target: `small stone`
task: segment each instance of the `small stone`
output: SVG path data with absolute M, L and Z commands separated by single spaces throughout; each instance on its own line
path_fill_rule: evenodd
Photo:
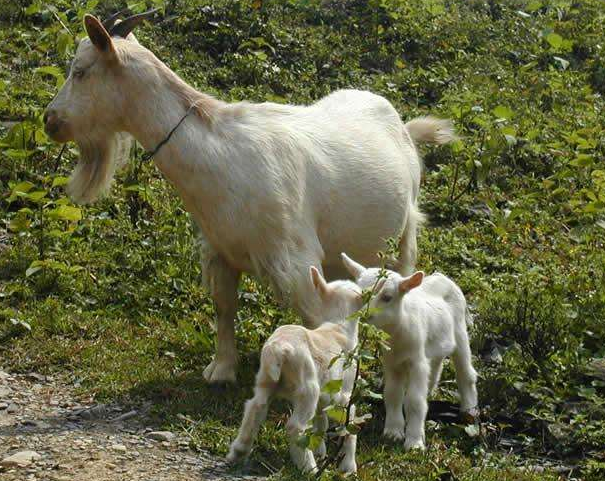
M 15 413 L 19 410 L 18 406 L 14 403 L 10 403 L 7 408 L 6 411 L 6 412 L 10 414 Z
M 117 465 L 112 463 L 106 463 L 105 467 L 106 466 L 109 469 L 113 470 L 117 468 Z
M 127 449 L 125 445 L 121 444 L 113 444 L 115 445 L 111 445 L 110 448 L 111 449 L 115 451 L 124 453 L 127 452 Z
M 128 412 L 121 415 L 114 419 L 114 422 L 119 422 L 124 421 L 136 416 L 139 413 L 135 410 L 132 410 Z
M 27 375 L 28 378 L 34 380 L 41 382 L 45 382 L 47 379 L 47 377 L 43 375 L 36 373 L 32 372 Z
M 172 441 L 175 437 L 175 434 L 171 432 L 167 431 L 153 431 L 145 435 L 149 438 L 158 441 L 168 442 Z
M 11 396 L 12 391 L 10 388 L 2 386 L 0 386 L 0 398 L 4 398 L 9 396 L 10 394 Z
M 8 403 L 0 402 L 0 410 L 4 410 L 8 408 Z
M 0 466 L 7 467 L 7 468 L 14 467 L 25 467 L 29 465 L 33 462 L 41 458 L 41 455 L 34 451 L 28 450 L 24 450 L 26 451 L 21 451 L 14 454 L 5 458 L 0 462 Z

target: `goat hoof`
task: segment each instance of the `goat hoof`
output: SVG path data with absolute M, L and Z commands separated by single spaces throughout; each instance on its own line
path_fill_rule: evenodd
M 339 466 L 339 471 L 345 475 L 347 475 L 352 474 L 357 472 L 357 465 L 354 459 L 353 460 L 344 458 L 341 462 Z
M 249 450 L 235 443 L 233 443 L 230 448 L 229 452 L 226 457 L 226 461 L 230 464 L 235 464 L 240 462 L 246 459 L 249 454 Z
M 203 370 L 203 376 L 206 381 L 210 383 L 228 383 L 226 382 L 234 383 L 236 380 L 236 375 L 235 366 L 233 363 L 221 362 L 214 360 Z
M 460 415 L 460 416 L 464 422 L 468 424 L 472 424 L 478 421 L 480 414 L 480 410 L 476 407 L 475 407 L 465 410 L 461 410 Z
M 385 427 L 383 432 L 383 436 L 389 439 L 396 441 L 400 441 L 404 439 L 405 435 L 405 426 L 400 426 L 402 427 Z
M 425 447 L 424 443 L 422 439 L 409 439 L 411 440 L 406 440 L 404 444 L 404 448 L 406 451 L 413 450 L 417 450 L 424 451 Z

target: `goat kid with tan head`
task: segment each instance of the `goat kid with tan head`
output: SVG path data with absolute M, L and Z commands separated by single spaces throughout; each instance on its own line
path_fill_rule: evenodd
M 232 444 L 228 456 L 230 462 L 238 461 L 248 456 L 261 425 L 265 419 L 271 398 L 277 396 L 292 401 L 293 411 L 287 424 L 291 457 L 297 467 L 305 471 L 316 470 L 315 458 L 310 449 L 298 446 L 298 440 L 316 414 L 315 432 L 325 433 L 328 427 L 328 418 L 323 410 L 331 401 L 342 406 L 347 406 L 354 387 L 356 367 L 355 362 L 346 366 L 343 356 L 330 366 L 331 360 L 356 348 L 358 340 L 358 320 L 346 319 L 362 307 L 361 289 L 351 281 L 335 281 L 327 283 L 316 268 L 311 267 L 310 273 L 313 285 L 321 300 L 321 311 L 325 322 L 313 330 L 297 325 L 287 325 L 279 327 L 266 342 L 261 353 L 261 364 L 257 374 L 254 397 L 246 403 L 244 417 L 237 437 Z M 356 435 L 347 434 L 342 447 L 343 458 L 338 466 L 341 471 L 347 473 L 355 472 L 357 468 L 355 459 Z M 332 401 L 329 395 L 321 392 L 322 387 L 331 380 L 342 380 L 342 388 Z M 323 457 L 327 451 L 323 440 L 315 453 Z M 350 415 L 355 416 L 355 408 L 352 404 Z
M 321 317 L 316 293 L 307 283 L 308 267 L 315 264 L 329 279 L 342 278 L 343 271 L 339 256 L 343 250 L 368 263 L 378 261 L 377 253 L 387 248 L 384 239 L 402 236 L 397 269 L 411 273 L 416 259 L 416 229 L 422 217 L 417 207 L 422 165 L 416 143 L 445 143 L 455 138 L 449 121 L 421 117 L 404 124 L 388 100 L 368 92 L 349 90 L 338 91 L 309 106 L 221 102 L 190 87 L 151 52 L 133 39 L 129 31 L 147 15 L 140 14 L 115 25 L 103 25 L 94 17 L 86 14 L 84 21 L 88 37 L 80 42 L 67 80 L 45 113 L 45 129 L 52 138 L 61 142 L 76 141 L 82 154 L 67 187 L 75 201 L 92 202 L 108 188 L 116 167 L 116 158 L 123 150 L 123 135 L 131 135 L 151 153 L 158 168 L 172 182 L 200 230 L 204 282 L 217 306 L 217 355 L 203 373 L 208 381 L 235 381 L 237 356 L 234 332 L 238 281 L 243 271 L 269 282 L 278 298 L 300 311 L 306 326 L 316 326 Z
M 425 443 L 424 425 L 428 407 L 427 400 L 428 393 L 436 388 L 440 379 L 444 357 L 452 356 L 461 403 L 461 411 L 477 416 L 476 370 L 473 369 L 467 327 L 471 320 L 467 310 L 466 300 L 460 288 L 450 279 L 439 273 L 425 277 L 423 272 L 417 272 L 406 278 L 395 272 L 386 270 L 386 278 L 380 281 L 380 287 L 370 302 L 370 308 L 375 311 L 367 321 L 389 334 L 389 349 L 383 353 L 384 378 L 384 399 L 386 411 L 384 435 L 397 440 L 405 439 L 404 445 L 406 449 L 417 448 L 424 449 Z M 362 289 L 368 289 L 376 284 L 381 275 L 381 269 L 364 267 L 343 254 L 343 259 L 350 273 Z M 403 412 L 404 404 L 407 418 L 407 427 Z

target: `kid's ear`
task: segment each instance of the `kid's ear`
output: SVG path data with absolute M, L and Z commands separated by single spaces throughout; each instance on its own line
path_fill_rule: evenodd
M 399 293 L 405 293 L 414 288 L 420 285 L 424 277 L 424 272 L 418 271 L 412 275 L 408 277 L 403 279 L 399 284 Z
M 318 269 L 311 265 L 310 270 L 310 275 L 312 283 L 316 290 L 323 296 L 328 293 L 328 288 L 327 284 L 325 280 L 321 274 Z
M 90 39 L 94 46 L 101 52 L 105 54 L 114 54 L 115 52 L 113 42 L 109 34 L 100 21 L 95 17 L 86 13 L 84 17 L 84 25 Z

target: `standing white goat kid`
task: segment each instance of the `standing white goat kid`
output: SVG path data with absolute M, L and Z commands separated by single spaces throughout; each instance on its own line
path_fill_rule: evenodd
M 297 325 L 280 326 L 265 343 L 262 350 L 260 367 L 256 377 L 255 394 L 246 404 L 243 420 L 237 437 L 232 443 L 227 459 L 232 463 L 248 456 L 261 425 L 266 417 L 270 399 L 275 395 L 293 402 L 293 412 L 287 424 L 291 457 L 296 466 L 305 471 L 316 470 L 316 459 L 310 449 L 299 446 L 298 440 L 313 417 L 317 414 L 315 429 L 322 434 L 328 429 L 328 420 L 323 408 L 330 403 L 330 395 L 321 392 L 322 387 L 331 380 L 342 380 L 342 388 L 333 400 L 338 405 L 347 406 L 354 386 L 356 366 L 352 363 L 345 367 L 345 361 L 342 357 L 330 366 L 331 360 L 355 348 L 358 340 L 358 321 L 346 318 L 362 307 L 361 289 L 352 281 L 334 281 L 328 284 L 314 266 L 310 270 L 312 283 L 321 300 L 322 318 L 326 321 L 313 330 Z M 347 474 L 357 470 L 355 458 L 356 435 L 347 434 L 342 447 L 343 458 L 338 468 Z M 316 453 L 322 456 L 327 452 L 323 440 Z M 355 414 L 354 406 L 351 406 L 351 416 Z
M 149 152 L 155 151 L 154 160 L 161 172 L 172 182 L 200 230 L 204 282 L 215 302 L 218 318 L 216 356 L 203 373 L 210 382 L 235 381 L 237 357 L 234 322 L 237 305 L 237 288 L 242 271 L 268 281 L 278 297 L 300 311 L 306 326 L 316 326 L 319 319 L 317 296 L 307 283 L 309 265 L 319 266 L 328 279 L 342 278 L 343 269 L 338 255 L 344 250 L 366 263 L 377 262 L 377 253 L 385 249 L 385 239 L 401 237 L 397 271 L 412 273 L 416 257 L 416 230 L 422 217 L 417 207 L 422 167 L 416 143 L 446 143 L 454 138 L 451 122 L 432 118 L 418 118 L 403 124 L 395 108 L 384 98 L 364 91 L 344 90 L 332 94 L 309 106 L 223 102 L 190 87 L 145 47 L 134 41 L 130 32 L 146 15 L 141 13 L 112 26 L 86 14 L 83 21 L 89 37 L 81 39 L 67 80 L 44 114 L 45 131 L 58 142 L 76 141 L 81 155 L 67 188 L 75 201 L 92 202 L 110 186 L 125 133 L 131 135 Z
M 386 277 L 377 293 L 370 302 L 370 307 L 376 309 L 376 313 L 369 318 L 369 322 L 390 335 L 389 344 L 390 350 L 383 352 L 384 378 L 384 397 L 386 412 L 384 435 L 397 440 L 405 439 L 404 445 L 405 449 L 418 448 L 423 449 L 425 440 L 424 425 L 428 407 L 427 400 L 428 393 L 436 387 L 440 379 L 444 358 L 451 355 L 455 366 L 456 377 L 461 403 L 461 411 L 475 416 L 477 408 L 476 372 L 472 365 L 467 326 L 470 322 L 465 298 L 460 288 L 449 278 L 439 273 L 424 277 L 424 272 L 417 272 L 407 278 L 386 269 Z M 381 269 L 364 267 L 343 254 L 345 265 L 360 287 L 366 289 L 374 286 L 381 274 Z M 407 420 L 407 430 L 402 408 L 404 403 Z

